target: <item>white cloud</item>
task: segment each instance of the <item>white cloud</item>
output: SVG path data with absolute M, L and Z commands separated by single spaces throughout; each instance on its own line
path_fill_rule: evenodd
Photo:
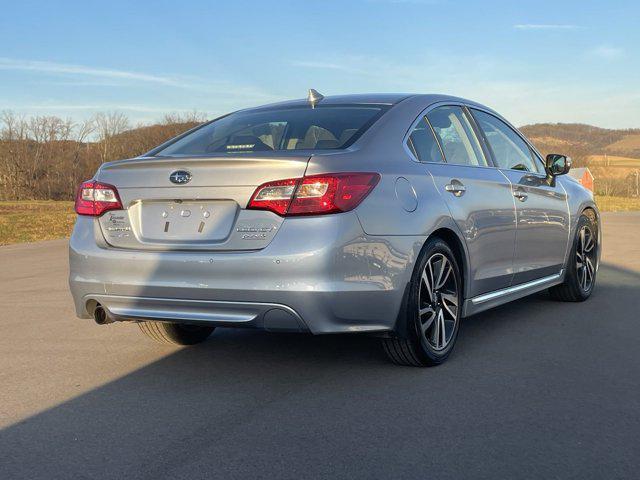
M 117 87 L 129 84 L 152 84 L 169 87 L 196 90 L 204 93 L 224 95 L 228 97 L 239 97 L 245 99 L 259 101 L 271 101 L 277 97 L 251 85 L 244 85 L 223 80 L 212 80 L 191 76 L 177 76 L 152 74 L 123 70 L 94 67 L 45 61 L 24 60 L 0 57 L 0 70 L 33 72 L 38 74 L 64 76 L 71 79 L 70 84 L 84 85 L 92 84 Z
M 4 70 L 25 71 L 54 74 L 64 74 L 76 76 L 85 76 L 104 79 L 116 79 L 127 80 L 145 83 L 152 83 L 173 86 L 185 86 L 185 81 L 167 76 L 148 74 L 121 70 L 100 68 L 44 61 L 24 60 L 20 60 L 0 57 L 0 69 Z
M 118 69 L 114 69 L 46 61 L 16 59 L 0 57 L 0 71 L 24 72 L 33 77 L 29 81 L 38 85 L 56 85 L 62 87 L 88 87 L 83 92 L 83 97 L 90 100 L 78 100 L 78 95 L 65 92 L 54 99 L 38 95 L 39 88 L 30 93 L 28 103 L 18 104 L 14 101 L 0 101 L 1 108 L 8 108 L 31 114 L 46 112 L 52 114 L 70 114 L 75 117 L 85 116 L 97 111 L 116 110 L 129 112 L 133 117 L 170 112 L 189 112 L 195 110 L 208 110 L 218 114 L 231 110 L 281 100 L 281 98 L 256 86 L 224 79 L 220 73 L 216 72 L 213 79 L 203 77 L 165 74 L 154 74 Z M 183 108 L 174 108 L 157 101 L 156 91 L 147 104 L 137 89 L 134 103 L 127 103 L 132 97 L 132 87 L 153 87 L 166 89 L 173 99 L 170 103 L 177 104 L 176 97 L 184 100 Z M 94 104 L 92 100 L 94 87 L 109 88 L 114 104 Z M 174 90 L 181 89 L 181 93 Z
M 581 26 L 570 24 L 517 24 L 512 27 L 517 30 L 574 30 L 582 28 Z
M 619 59 L 623 57 L 625 53 L 623 49 L 614 47 L 607 45 L 601 45 L 589 51 L 590 55 L 596 57 L 607 60 L 615 60 Z

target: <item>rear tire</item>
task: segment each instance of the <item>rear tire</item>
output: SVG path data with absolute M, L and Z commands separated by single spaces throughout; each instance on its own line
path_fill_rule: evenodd
M 452 352 L 459 330 L 462 301 L 462 278 L 458 264 L 452 251 L 446 242 L 438 238 L 431 238 L 425 245 L 416 264 L 409 289 L 406 311 L 407 338 L 395 337 L 382 339 L 383 348 L 390 360 L 399 365 L 424 367 L 438 365 L 444 362 Z
M 597 239 L 598 241 L 597 226 L 594 220 L 584 214 L 579 218 L 573 245 L 567 262 L 565 279 L 562 284 L 549 288 L 550 296 L 556 300 L 568 302 L 582 302 L 590 297 L 595 286 L 597 268 L 598 248 Z
M 213 331 L 215 327 L 210 327 L 191 325 L 186 325 L 171 323 L 152 321 L 138 322 L 139 329 L 147 336 L 153 340 L 161 344 L 184 345 L 193 345 L 205 341 Z

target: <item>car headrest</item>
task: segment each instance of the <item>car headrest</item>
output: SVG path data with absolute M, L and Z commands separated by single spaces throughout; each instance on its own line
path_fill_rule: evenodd
M 337 148 L 341 145 L 340 144 L 338 140 L 318 140 L 315 145 L 315 149 L 333 149 Z
M 436 109 L 432 114 L 428 116 L 429 121 L 434 128 L 446 129 L 451 127 L 452 123 L 447 114 L 443 112 L 438 112 Z

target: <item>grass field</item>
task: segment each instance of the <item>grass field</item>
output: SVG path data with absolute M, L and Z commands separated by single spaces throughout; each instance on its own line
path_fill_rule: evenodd
M 640 198 L 621 197 L 611 196 L 596 196 L 596 202 L 600 211 L 611 211 L 615 212 L 620 211 L 640 211 Z
M 24 201 L 18 202 L 0 201 L 0 245 L 40 241 L 68 237 L 72 230 L 76 215 L 73 211 L 73 202 L 67 201 Z M 612 197 L 597 196 L 596 201 L 601 211 L 640 211 L 640 198 Z
M 70 235 L 76 216 L 73 210 L 73 202 L 65 201 L 24 201 L 16 202 L 0 201 L 0 245 L 46 240 L 66 237 Z
M 590 167 L 598 166 L 607 167 L 617 167 L 640 168 L 640 159 L 631 157 L 618 156 L 614 155 L 591 155 L 587 157 Z

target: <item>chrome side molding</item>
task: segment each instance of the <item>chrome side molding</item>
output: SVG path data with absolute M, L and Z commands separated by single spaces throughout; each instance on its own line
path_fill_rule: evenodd
M 562 278 L 563 270 L 558 273 L 528 282 L 510 287 L 474 297 L 470 301 L 475 305 L 481 304 L 505 296 L 535 288 L 536 287 L 540 287 L 547 284 L 555 283 Z

